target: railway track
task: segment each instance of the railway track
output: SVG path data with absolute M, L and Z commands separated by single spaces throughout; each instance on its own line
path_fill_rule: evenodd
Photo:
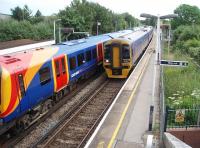
M 81 90 L 94 81 L 99 78 L 104 80 L 105 75 L 103 75 L 103 76 L 99 74 L 87 80 L 85 80 L 78 84 L 77 88 L 68 95 L 64 97 L 61 101 L 57 102 L 59 103 L 53 107 L 49 112 L 36 122 L 33 124 L 27 129 L 23 132 L 19 133 L 16 135 L 15 134 L 10 137 L 12 138 L 8 138 L 4 135 L 3 134 L 0 138 L 0 147 L 6 148 L 9 147 L 13 147 L 17 145 L 25 138 L 43 122 L 45 122 L 47 118 L 57 111 L 58 109 L 63 107 L 63 105 L 70 104 L 72 104 L 71 107 L 68 107 L 69 109 L 65 116 L 69 114 L 74 111 L 75 106 L 77 106 L 84 101 L 84 99 L 80 99 L 75 101 L 73 100 L 77 93 L 79 93 Z M 29 145 L 27 145 L 23 147 L 29 147 Z M 100 82 L 98 83 L 102 83 L 104 82 Z M 20 147 L 22 146 L 18 146 L 16 147 Z M 63 118 L 65 117 L 60 117 Z
M 124 84 L 125 80 L 114 80 L 108 79 L 104 84 L 95 91 L 94 91 L 87 96 L 84 101 L 81 105 L 76 107 L 75 112 L 71 112 L 71 116 L 67 116 L 57 124 L 55 128 L 52 128 L 52 130 L 40 139 L 34 143 L 31 147 L 83 147 L 85 144 L 87 140 L 94 130 L 95 128 L 98 124 L 106 111 L 109 107 L 112 102 L 122 86 Z

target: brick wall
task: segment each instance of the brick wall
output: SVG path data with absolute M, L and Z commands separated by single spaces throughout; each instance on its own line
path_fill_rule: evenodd
M 183 130 L 184 129 L 179 130 L 181 129 L 177 130 L 176 128 L 176 130 L 172 130 L 168 131 L 170 133 L 175 136 L 182 141 L 191 146 L 194 148 L 200 148 L 200 128 L 196 129 L 191 129 Z

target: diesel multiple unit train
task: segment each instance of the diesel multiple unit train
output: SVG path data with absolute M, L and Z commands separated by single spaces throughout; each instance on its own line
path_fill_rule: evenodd
M 103 65 L 108 77 L 111 78 L 127 78 L 131 70 L 138 60 L 141 55 L 145 50 L 146 46 L 147 47 L 151 40 L 153 35 L 153 28 L 151 27 L 146 27 L 141 29 L 140 29 L 129 34 L 110 40 L 105 43 L 104 50 L 104 54 Z
M 0 135 L 1 135 L 10 129 L 25 129 L 36 120 L 43 115 L 60 99 L 72 89 L 79 79 L 85 78 L 92 74 L 97 69 L 100 64 L 102 68 L 103 54 L 103 46 L 105 42 L 115 38 L 129 34 L 133 32 L 131 29 L 117 32 L 76 40 L 69 41 L 46 47 L 20 53 L 0 56 Z

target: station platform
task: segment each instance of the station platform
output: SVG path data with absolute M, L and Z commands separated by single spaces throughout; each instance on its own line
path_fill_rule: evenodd
M 154 106 L 153 119 L 153 126 L 157 124 L 156 122 L 159 122 L 159 109 L 158 105 L 159 93 L 154 90 L 155 86 L 159 86 L 159 84 L 155 84 L 153 80 L 158 79 L 155 82 L 159 83 L 159 73 L 155 78 L 155 57 L 156 53 L 154 52 L 155 48 L 155 37 L 154 37 L 148 48 L 146 52 L 140 61 L 131 74 L 115 99 L 113 103 L 107 112 L 91 137 L 87 143 L 85 147 L 93 148 L 95 147 L 99 148 L 103 148 L 107 147 L 111 148 L 141 148 L 145 147 L 146 143 L 146 138 L 148 134 L 154 134 L 155 138 L 156 134 L 148 131 L 149 127 L 150 113 L 150 106 Z

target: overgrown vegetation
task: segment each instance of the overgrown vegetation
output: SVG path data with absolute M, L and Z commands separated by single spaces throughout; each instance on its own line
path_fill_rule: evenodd
M 32 23 L 28 21 L 19 21 L 21 22 L 11 19 L 9 20 L 0 20 L 0 41 L 4 41 L 20 39 L 25 39 L 42 40 L 51 39 L 53 36 L 53 27 L 52 20 L 50 19 L 34 24 L 30 24 Z
M 61 17 L 62 21 L 62 27 L 73 27 L 75 31 L 79 32 L 88 32 L 91 34 L 95 35 L 97 31 L 97 22 L 101 23 L 98 28 L 99 28 L 99 34 L 116 31 L 119 30 L 126 29 L 130 27 L 136 26 L 139 24 L 139 20 L 138 20 L 131 15 L 127 13 L 119 14 L 114 13 L 110 10 L 96 3 L 85 1 L 87 0 L 73 0 L 70 6 L 66 7 L 66 9 L 60 11 L 59 14 L 54 17 L 54 19 L 49 19 L 49 17 L 44 17 L 39 10 L 33 16 L 31 11 L 26 4 L 23 8 L 18 7 L 11 9 L 12 15 L 13 20 L 0 20 L 0 41 L 4 41 L 11 40 L 27 38 L 37 40 L 53 38 L 53 21 Z
M 178 14 L 178 17 L 174 19 L 171 23 L 173 31 L 173 38 L 171 52 L 168 56 L 166 47 L 164 51 L 164 55 L 165 59 L 174 60 L 181 60 L 190 62 L 188 67 L 164 67 L 164 77 L 165 93 L 165 97 L 166 105 L 172 109 L 168 113 L 167 125 L 173 127 L 173 126 L 177 127 L 182 127 L 195 126 L 199 124 L 200 115 L 198 110 L 200 106 L 200 69 L 197 63 L 200 64 L 200 9 L 197 7 L 183 4 L 178 7 L 174 12 L 174 13 Z M 184 113 L 177 114 L 178 111 L 173 109 L 184 109 Z M 176 121 L 177 117 L 183 121 Z
M 191 56 L 199 65 L 200 63 L 200 25 L 197 25 L 193 26 L 179 26 L 174 32 L 173 45 L 173 49 L 183 53 L 183 54 L 187 54 Z
M 177 51 L 176 52 L 170 53 L 170 59 L 173 60 L 182 60 L 187 61 L 189 60 L 189 66 L 187 67 L 165 67 L 164 70 L 164 76 L 165 92 L 166 104 L 171 107 L 174 108 L 193 108 L 196 106 L 200 105 L 200 74 L 199 76 L 200 71 L 199 67 L 192 63 L 192 59 L 190 59 L 190 60 L 184 56 L 183 55 L 183 54 Z

